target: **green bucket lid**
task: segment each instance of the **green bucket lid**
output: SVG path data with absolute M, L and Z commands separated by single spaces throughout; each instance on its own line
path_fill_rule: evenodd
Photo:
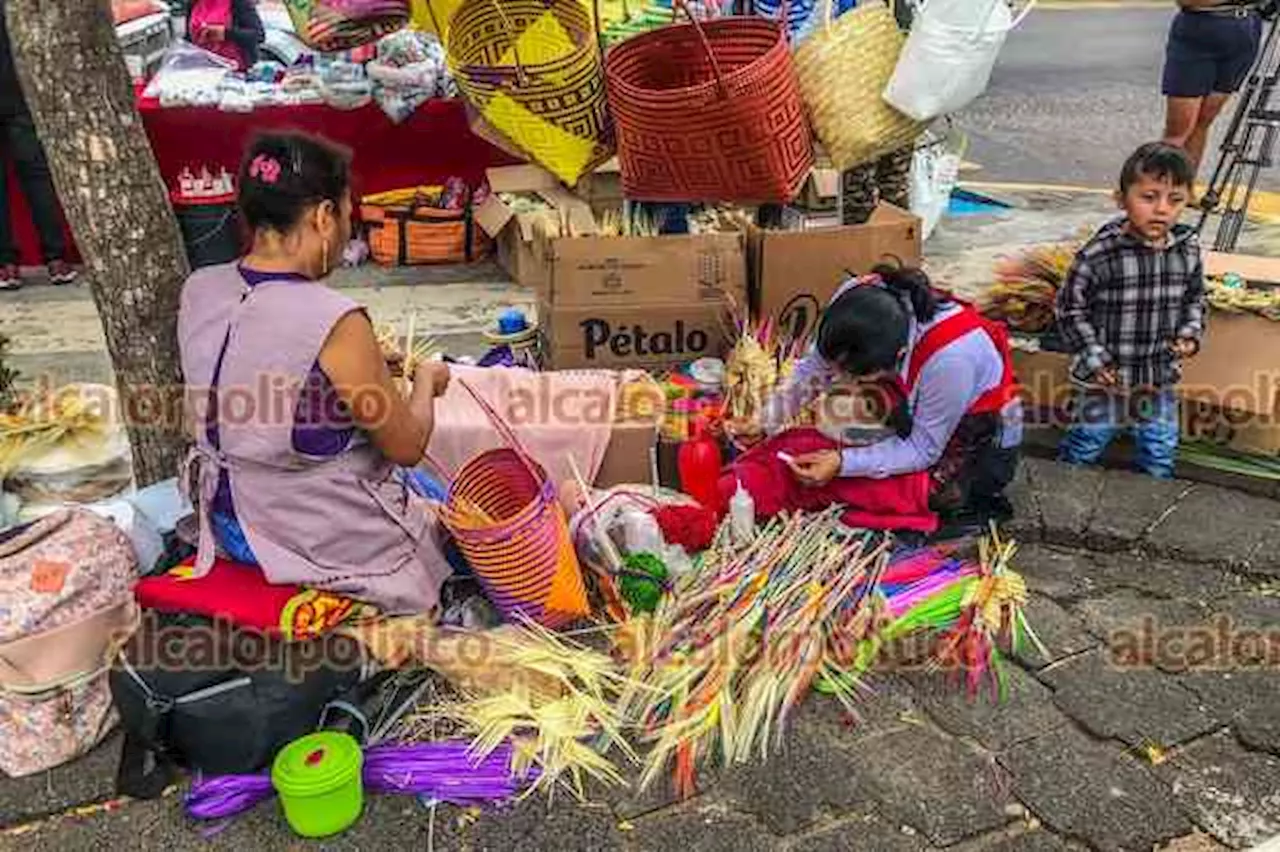
M 317 796 L 336 789 L 358 777 L 362 769 L 363 754 L 357 741 L 348 734 L 336 731 L 322 731 L 307 735 L 291 742 L 279 752 L 273 764 L 271 776 L 273 785 L 280 794 L 286 796 Z

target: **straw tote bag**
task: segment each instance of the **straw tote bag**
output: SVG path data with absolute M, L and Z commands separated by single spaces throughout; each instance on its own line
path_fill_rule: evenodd
M 809 110 L 812 126 L 835 169 L 843 171 L 874 161 L 883 155 L 912 144 L 927 126 L 892 108 L 882 95 L 895 70 L 906 39 L 900 31 L 891 8 L 878 0 L 865 0 L 833 21 L 832 0 L 822 0 L 813 33 L 795 50 L 794 62 L 803 97 Z

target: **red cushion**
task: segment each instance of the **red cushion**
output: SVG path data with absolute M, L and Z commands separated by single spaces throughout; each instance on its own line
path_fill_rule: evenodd
M 164 612 L 182 612 L 222 619 L 244 628 L 259 630 L 291 639 L 299 639 L 318 635 L 338 624 L 352 613 L 355 604 L 350 599 L 293 585 L 275 585 L 268 583 L 260 569 L 218 558 L 208 574 L 199 578 L 193 578 L 193 561 L 184 562 L 163 575 L 144 578 L 135 586 L 135 596 L 142 607 Z

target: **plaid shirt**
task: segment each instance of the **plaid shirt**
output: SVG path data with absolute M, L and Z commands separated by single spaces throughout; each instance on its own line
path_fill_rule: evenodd
M 1153 248 L 1128 232 L 1123 217 L 1102 227 L 1077 255 L 1057 296 L 1056 313 L 1061 335 L 1075 356 L 1071 375 L 1076 382 L 1089 384 L 1100 368 L 1113 367 L 1122 386 L 1168 388 L 1179 382 L 1181 368 L 1169 345 L 1181 338 L 1199 343 L 1204 330 L 1206 307 L 1201 250 L 1195 230 L 1183 224 L 1173 227 L 1167 247 Z

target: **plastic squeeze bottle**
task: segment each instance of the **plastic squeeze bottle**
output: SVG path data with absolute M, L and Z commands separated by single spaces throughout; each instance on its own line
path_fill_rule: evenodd
M 753 498 L 738 479 L 737 488 L 730 502 L 729 512 L 730 516 L 730 529 L 733 540 L 737 545 L 744 545 L 750 543 L 754 538 L 756 531 L 755 508 Z
M 720 511 L 718 480 L 722 464 L 720 449 L 716 442 L 706 434 L 705 421 L 699 417 L 692 425 L 691 437 L 680 445 L 677 456 L 677 466 L 682 490 L 705 507 Z

